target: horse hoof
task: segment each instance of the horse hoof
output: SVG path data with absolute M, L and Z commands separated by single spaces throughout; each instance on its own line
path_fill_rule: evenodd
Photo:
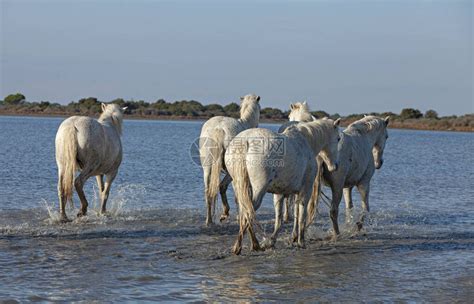
M 324 240 L 325 241 L 336 242 L 338 238 L 338 235 L 329 235 L 325 237 Z
M 214 223 L 213 217 L 211 216 L 207 216 L 205 221 L 205 225 L 208 227 L 211 227 Z
M 306 249 L 306 247 L 304 243 L 298 243 L 298 248 L 301 249 Z
M 234 246 L 232 250 L 232 252 L 236 255 L 240 255 L 241 251 L 242 248 L 240 247 Z
M 358 231 L 362 230 L 363 224 L 360 222 L 358 222 L 356 223 Z
M 229 216 L 228 214 L 222 214 L 220 218 L 220 221 L 221 223 L 226 220 Z
M 267 240 L 263 242 L 262 246 L 264 250 L 270 249 L 274 249 L 275 245 L 275 241 L 274 241 L 270 239 L 271 240 Z
M 85 216 L 87 212 L 85 212 L 81 211 L 77 213 L 77 217 L 79 218 Z
M 254 251 L 258 251 L 256 252 L 261 251 L 265 251 L 265 248 L 260 246 L 261 245 L 256 245 L 258 246 L 253 246 L 252 249 Z
M 61 223 L 68 223 L 73 221 L 71 220 L 66 216 L 62 216 L 59 221 Z
M 205 224 L 205 228 L 210 229 L 215 228 L 217 225 L 213 222 L 209 222 Z

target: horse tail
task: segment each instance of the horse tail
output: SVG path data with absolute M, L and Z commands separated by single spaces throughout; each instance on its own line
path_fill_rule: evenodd
M 233 185 L 236 198 L 240 210 L 239 214 L 240 220 L 240 225 L 243 225 L 243 220 L 247 220 L 247 222 L 251 227 L 255 217 L 255 210 L 253 205 L 252 196 L 252 191 L 248 172 L 247 168 L 246 159 L 247 143 L 245 143 L 245 147 L 242 147 L 245 152 L 241 153 L 235 154 L 236 156 L 232 165 L 233 167 Z
M 56 146 L 56 150 L 58 166 L 60 169 L 60 183 L 59 190 L 66 199 L 72 203 L 73 189 L 75 173 L 78 166 L 77 163 L 77 141 L 76 128 L 72 125 L 68 125 L 63 129 L 62 136 L 63 140 L 61 144 Z
M 220 181 L 220 174 L 222 170 L 223 166 L 224 148 L 225 132 L 221 129 L 216 129 L 211 132 L 209 137 L 211 141 L 211 146 L 207 147 L 208 151 L 212 159 L 210 174 L 209 179 L 209 183 L 206 189 L 206 194 L 208 202 L 211 202 L 214 215 L 215 205 L 219 189 Z
M 317 172 L 313 185 L 313 189 L 311 197 L 308 203 L 307 212 L 306 227 L 307 227 L 313 222 L 319 203 L 319 201 L 321 193 L 321 183 L 323 168 L 323 162 L 321 161 L 317 161 Z

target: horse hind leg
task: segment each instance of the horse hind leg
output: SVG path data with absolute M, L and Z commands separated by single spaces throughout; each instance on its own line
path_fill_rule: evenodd
M 248 224 L 245 218 L 241 215 L 240 216 L 240 222 L 239 233 L 237 238 L 233 246 L 232 251 L 235 255 L 239 255 L 241 253 L 243 237 L 248 227 Z
M 88 203 L 83 190 L 83 187 L 87 179 L 91 176 L 91 171 L 93 170 L 88 169 L 84 169 L 79 175 L 76 179 L 74 183 L 76 190 L 81 202 L 81 209 L 78 213 L 77 216 L 79 217 L 84 216 L 88 213 L 87 212 Z
M 251 240 L 252 250 L 255 251 L 260 251 L 264 249 L 260 246 L 260 245 L 255 233 L 254 229 L 252 225 L 249 225 L 248 227 L 249 233 Z
M 285 223 L 289 223 L 289 217 L 290 209 L 291 205 L 293 205 L 294 196 L 293 195 L 289 195 L 285 197 L 285 200 L 283 205 L 284 209 L 283 214 L 283 220 Z
M 305 232 L 305 217 L 306 219 L 305 212 L 305 205 L 302 200 L 301 198 L 300 198 L 298 214 L 298 247 L 303 248 L 305 248 L 304 234 Z
M 298 238 L 298 226 L 299 206 L 296 202 L 296 199 L 293 207 L 294 213 L 294 218 L 293 229 L 290 238 L 290 245 L 296 242 Z
M 220 218 L 220 222 L 222 222 L 228 218 L 229 216 L 229 211 L 230 209 L 226 193 L 229 185 L 231 183 L 232 179 L 229 174 L 226 174 L 219 186 L 219 189 L 222 201 L 223 207 L 223 213 L 222 213 Z
M 60 221 L 64 223 L 66 222 L 70 222 L 70 220 L 67 216 L 65 210 L 68 198 L 67 199 L 67 195 L 63 190 L 63 175 L 60 171 L 58 174 L 58 187 L 57 185 L 60 208 Z
M 270 242 L 267 247 L 274 247 L 279 231 L 281 227 L 282 218 L 281 217 L 283 202 L 285 198 L 283 195 L 278 194 L 274 194 L 273 197 L 275 213 L 275 216 L 274 231 L 271 237 Z
M 256 212 L 259 208 L 262 202 L 264 196 L 266 192 L 266 187 L 263 187 L 263 185 L 257 186 L 259 185 L 252 185 L 252 189 L 254 190 L 253 197 L 253 203 L 254 209 Z M 251 241 L 252 250 L 257 251 L 259 251 L 263 249 L 260 245 L 255 233 L 253 225 L 249 223 L 249 228 L 248 228 Z
M 209 226 L 213 224 L 213 219 L 212 208 L 214 204 L 213 199 L 208 195 L 209 193 L 210 182 L 211 174 L 211 166 L 203 166 L 203 175 L 205 188 L 204 191 L 205 202 L 207 210 L 206 219 L 206 226 Z
M 298 224 L 298 237 L 297 239 L 298 243 L 298 247 L 305 248 L 305 240 L 306 218 L 306 211 L 308 203 L 312 195 L 313 187 L 312 183 L 303 188 L 299 194 L 295 196 L 295 204 L 294 202 L 295 208 L 298 206 L 298 221 L 294 222 Z
M 106 212 L 106 204 L 108 199 L 111 186 L 111 185 L 115 178 L 117 173 L 117 171 L 110 174 L 107 174 L 106 177 L 105 184 L 101 193 L 101 214 L 105 214 Z

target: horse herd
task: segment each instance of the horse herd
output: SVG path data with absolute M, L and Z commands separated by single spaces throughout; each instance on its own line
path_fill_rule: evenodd
M 202 127 L 199 143 L 199 150 L 204 182 L 204 193 L 207 210 L 206 225 L 212 225 L 217 197 L 220 193 L 223 207 L 220 222 L 229 217 L 229 206 L 226 194 L 228 186 L 232 183 L 239 212 L 239 233 L 232 250 L 236 255 L 241 253 L 243 236 L 248 230 L 253 251 L 274 246 L 283 220 L 287 222 L 290 205 L 294 205 L 294 222 L 291 242 L 304 247 L 304 230 L 314 219 L 321 193 L 321 182 L 331 187 L 332 197 L 330 212 L 334 239 L 339 235 L 338 218 L 338 208 L 343 195 L 346 203 L 346 213 L 353 208 L 351 190 L 356 186 L 361 195 L 363 212 L 357 223 L 358 230 L 362 228 L 365 214 L 369 211 L 369 198 L 370 182 L 375 170 L 382 166 L 385 144 L 388 137 L 387 128 L 389 117 L 383 118 L 368 116 L 354 122 L 340 133 L 339 128 L 340 119 L 334 120 L 327 118 L 317 119 L 311 115 L 306 102 L 290 104 L 289 122 L 283 124 L 277 132 L 258 127 L 260 114 L 260 96 L 252 94 L 241 97 L 240 118 L 217 116 L 208 120 Z M 62 122 L 56 135 L 56 160 L 58 168 L 58 191 L 61 221 L 69 222 L 65 211 L 66 203 L 72 200 L 74 187 L 80 199 L 81 207 L 77 217 L 86 215 L 88 203 L 83 190 L 84 182 L 92 176 L 96 176 L 101 202 L 101 213 L 104 214 L 111 185 L 117 174 L 122 158 L 121 138 L 123 114 L 126 109 L 114 104 L 102 104 L 102 113 L 98 120 L 89 117 L 73 116 Z M 273 193 L 275 216 L 274 230 L 269 241 L 262 248 L 254 231 L 258 226 L 256 215 L 266 192 Z

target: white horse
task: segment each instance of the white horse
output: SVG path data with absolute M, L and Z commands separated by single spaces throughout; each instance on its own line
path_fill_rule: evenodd
M 312 193 L 313 184 L 317 171 L 316 157 L 321 151 L 331 171 L 337 169 L 337 144 L 340 138 L 338 128 L 339 120 L 335 121 L 328 119 L 294 125 L 280 134 L 269 130 L 260 128 L 250 129 L 242 132 L 232 140 L 225 154 L 225 164 L 228 172 L 231 176 L 236 199 L 239 206 L 240 232 L 232 250 L 236 254 L 241 253 L 242 241 L 245 231 L 249 229 L 253 250 L 259 250 L 260 246 L 254 232 L 253 224 L 256 210 L 260 207 L 263 197 L 266 192 L 281 194 L 275 198 L 275 228 L 272 237 L 272 246 L 275 241 L 281 225 L 281 205 L 284 195 L 296 194 L 295 211 L 295 220 L 293 230 L 293 241 L 297 238 L 299 246 L 304 246 L 305 210 Z
M 383 154 L 386 141 L 388 137 L 387 128 L 390 117 L 388 116 L 384 119 L 373 116 L 367 116 L 349 125 L 343 132 L 342 139 L 339 145 L 339 169 L 333 173 L 324 163 L 322 159 L 318 158 L 318 174 L 314 186 L 315 199 L 312 199 L 308 206 L 308 218 L 307 222 L 310 223 L 314 217 L 317 207 L 321 190 L 321 180 L 332 189 L 332 197 L 330 215 L 333 227 L 333 238 L 336 239 L 339 234 L 338 217 L 338 213 L 339 205 L 344 192 L 347 211 L 352 208 L 352 188 L 356 186 L 361 196 L 363 212 L 361 217 L 357 224 L 359 231 L 362 227 L 365 215 L 369 210 L 369 197 L 370 181 L 374 173 L 375 169 L 380 169 L 383 163 Z
M 81 202 L 81 209 L 77 216 L 86 216 L 88 204 L 83 189 L 84 184 L 89 177 L 96 176 L 101 199 L 101 213 L 106 213 L 106 205 L 111 185 L 118 171 L 122 158 L 122 147 L 121 140 L 123 113 L 126 108 L 121 108 L 115 104 L 102 104 L 102 113 L 98 120 L 82 116 L 73 116 L 62 122 L 57 132 L 55 141 L 56 153 L 56 160 L 58 168 L 58 193 L 60 205 L 61 221 L 66 222 L 70 220 L 66 217 L 65 207 L 68 200 L 72 202 L 73 190 L 74 185 Z M 75 178 L 76 171 L 80 171 L 79 176 Z M 106 178 L 104 185 L 103 178 L 104 174 Z
M 224 209 L 220 219 L 222 221 L 226 219 L 229 215 L 229 207 L 226 194 L 227 188 L 231 181 L 231 177 L 225 172 L 224 159 L 224 154 L 227 147 L 231 140 L 238 134 L 244 130 L 257 127 L 259 122 L 260 112 L 260 96 L 251 94 L 241 98 L 240 115 L 240 119 L 236 119 L 229 117 L 219 116 L 209 119 L 202 127 L 199 143 L 200 159 L 203 170 L 205 190 L 205 200 L 207 208 L 206 225 L 212 224 L 213 220 L 213 209 L 217 196 L 217 191 L 220 191 L 222 202 Z M 226 176 L 220 182 L 220 175 L 223 170 Z
M 306 101 L 301 102 L 290 103 L 290 112 L 288 116 L 290 122 L 284 124 L 279 128 L 278 132 L 281 133 L 289 127 L 297 122 L 306 122 L 315 121 L 316 119 L 310 112 L 309 106 Z M 294 195 L 285 196 L 283 207 L 283 222 L 289 222 L 289 209 L 294 200 Z

